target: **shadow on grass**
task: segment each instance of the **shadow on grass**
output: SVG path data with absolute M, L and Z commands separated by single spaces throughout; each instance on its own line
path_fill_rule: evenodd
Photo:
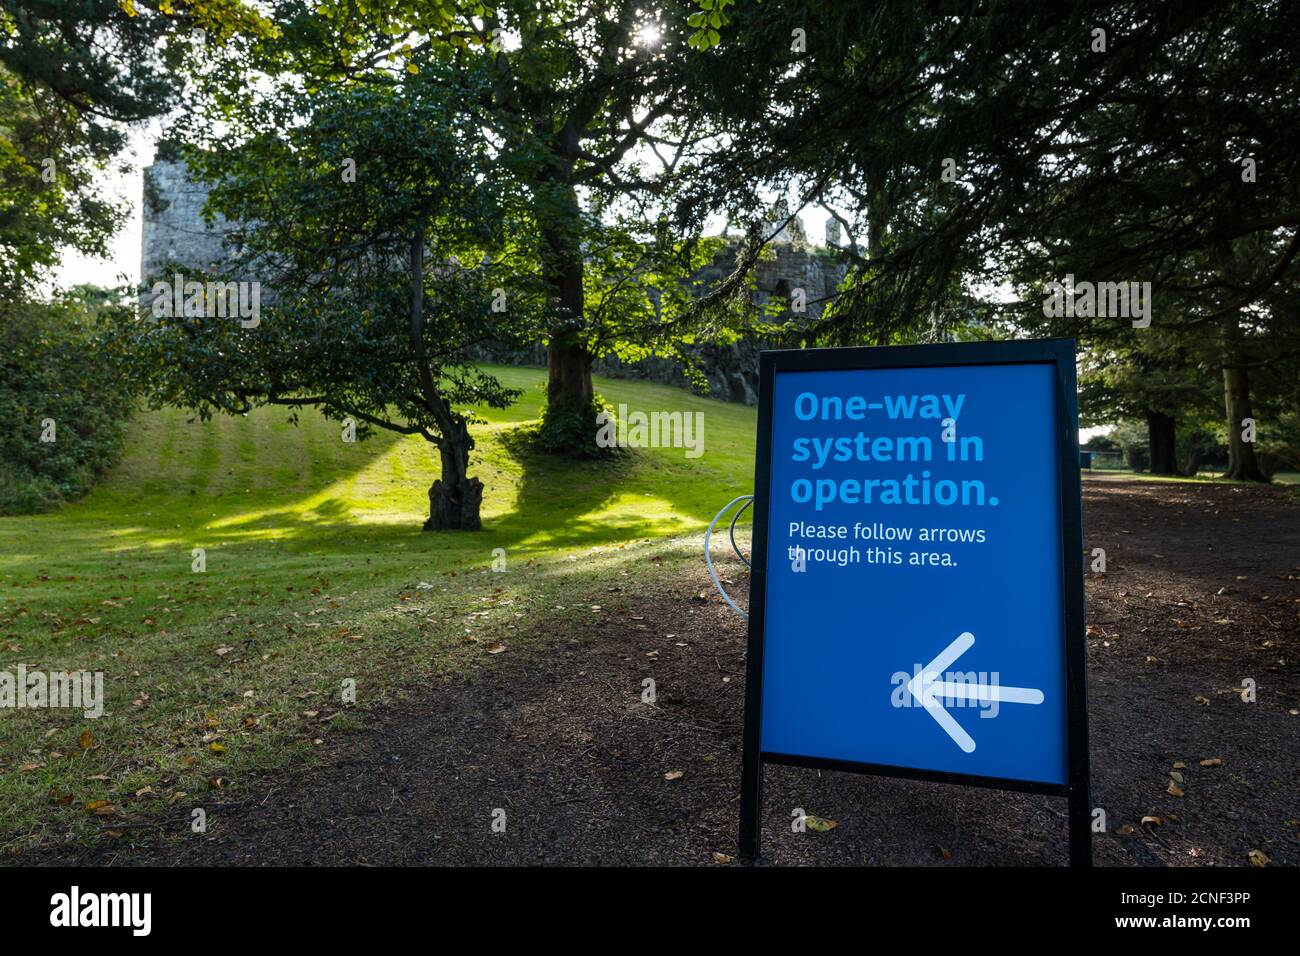
M 622 492 L 637 470 L 636 456 L 625 452 L 603 460 L 576 460 L 543 452 L 532 445 L 533 428 L 530 423 L 499 430 L 497 440 L 511 478 L 517 476 L 517 496 L 512 511 L 485 519 L 483 532 L 421 532 L 425 512 L 412 508 L 408 519 L 378 521 L 361 516 L 354 501 L 328 493 L 330 487 L 350 481 L 390 450 L 398 438 L 378 434 L 366 441 L 368 456 L 344 469 L 305 471 L 297 486 L 253 493 L 207 496 L 191 494 L 133 497 L 109 490 L 80 515 L 67 514 L 89 532 L 92 510 L 102 533 L 108 513 L 120 516 L 123 527 L 113 528 L 113 550 L 150 550 L 174 546 L 176 539 L 198 537 L 196 544 L 238 549 L 274 543 L 299 552 L 407 549 L 418 552 L 477 552 L 494 547 L 559 547 L 589 545 L 658 533 L 654 519 L 609 521 L 598 517 Z M 429 473 L 411 478 L 412 502 L 425 502 L 425 480 L 432 481 L 437 472 L 436 451 L 429 445 Z
M 429 445 L 428 470 L 410 476 L 412 510 L 407 515 L 366 513 L 354 496 L 332 490 L 355 479 L 393 449 L 399 437 L 377 432 L 344 461 L 322 454 L 276 487 L 209 495 L 185 489 L 181 475 L 170 492 L 141 494 L 138 483 L 104 487 L 60 515 L 58 534 L 73 551 L 146 556 L 178 546 L 220 548 L 231 558 L 244 552 L 254 561 L 268 558 L 268 546 L 304 556 L 370 553 L 376 558 L 426 555 L 444 568 L 482 559 L 497 546 L 520 552 L 593 547 L 674 534 L 710 517 L 697 514 L 699 494 L 688 485 L 694 478 L 646 450 L 623 450 L 606 459 L 582 460 L 547 453 L 534 445 L 535 424 L 529 422 L 497 429 L 494 439 L 498 472 L 507 484 L 487 494 L 502 494 L 514 483 L 515 499 L 509 511 L 485 517 L 483 532 L 422 532 L 426 486 L 437 474 L 436 452 Z M 641 493 L 646 493 L 644 509 L 637 505 Z
M 649 520 L 628 525 L 598 517 L 625 489 L 637 469 L 633 455 L 618 450 L 608 458 L 576 459 L 549 453 L 535 445 L 536 428 L 529 424 L 501 433 L 499 440 L 508 457 L 516 464 L 521 475 L 514 510 L 491 521 L 488 530 L 505 543 L 529 542 L 540 546 L 557 547 L 588 545 L 652 533 L 656 525 Z

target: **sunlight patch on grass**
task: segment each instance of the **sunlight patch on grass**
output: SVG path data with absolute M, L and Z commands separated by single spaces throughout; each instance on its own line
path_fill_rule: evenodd
M 508 409 L 480 409 L 470 472 L 485 484 L 482 532 L 423 533 L 428 487 L 439 471 L 437 450 L 421 439 L 378 433 L 365 442 L 344 443 L 339 424 L 305 409 L 294 426 L 281 408 L 201 423 L 178 409 L 142 412 L 133 420 L 123 461 L 86 498 L 53 513 L 0 520 L 0 668 L 103 671 L 109 702 L 99 722 L 55 710 L 5 715 L 5 745 L 0 750 L 0 831 L 97 837 L 99 821 L 83 809 L 88 800 L 113 799 L 127 815 L 162 812 L 165 793 L 203 794 L 214 775 L 235 778 L 310 752 L 321 720 L 302 716 L 338 693 L 338 680 L 356 676 L 368 707 L 415 692 L 420 682 L 476 665 L 486 652 L 475 636 L 522 641 L 555 639 L 557 604 L 589 613 L 611 575 L 658 575 L 651 553 L 698 561 L 698 545 L 664 537 L 702 529 L 717 508 L 752 484 L 755 411 L 649 383 L 597 379 L 599 393 L 632 409 L 705 412 L 705 455 L 687 460 L 681 448 L 631 449 L 607 461 L 575 461 L 538 453 L 515 433 L 540 415 L 543 369 L 493 368 L 505 384 L 525 389 L 520 402 Z M 507 553 L 507 574 L 489 571 L 496 547 Z M 206 549 L 207 572 L 190 570 L 195 547 Z M 95 745 L 84 751 L 77 743 L 83 730 L 92 729 Z M 215 753 L 202 738 L 216 732 L 226 749 Z M 54 807 L 51 792 L 74 802 Z M 156 794 L 135 798 L 148 785 Z

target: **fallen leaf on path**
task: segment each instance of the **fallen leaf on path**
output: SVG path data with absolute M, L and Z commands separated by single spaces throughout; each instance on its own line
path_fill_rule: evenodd
M 838 825 L 837 821 L 819 817 L 814 815 L 805 815 L 804 820 L 806 827 L 817 832 L 826 832 L 834 828 Z
M 1185 794 L 1184 790 L 1177 785 L 1177 783 L 1171 780 L 1167 789 L 1167 793 L 1172 796 L 1182 798 Z
M 1220 766 L 1223 761 L 1219 758 L 1207 758 L 1200 761 L 1200 765 L 1204 767 L 1209 767 Z
M 1252 865 L 1260 867 L 1268 865 L 1271 861 L 1269 857 L 1261 850 L 1252 848 L 1249 852 L 1248 857 Z
M 668 781 L 679 779 L 684 776 L 684 771 L 678 770 L 672 770 L 664 774 L 664 779 Z

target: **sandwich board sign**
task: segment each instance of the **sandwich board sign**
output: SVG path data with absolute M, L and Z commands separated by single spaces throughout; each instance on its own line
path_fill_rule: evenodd
M 1044 340 L 762 352 L 749 621 L 740 840 L 741 856 L 758 856 L 763 765 L 777 763 L 1066 796 L 1072 864 L 1090 862 L 1082 539 L 1074 341 Z

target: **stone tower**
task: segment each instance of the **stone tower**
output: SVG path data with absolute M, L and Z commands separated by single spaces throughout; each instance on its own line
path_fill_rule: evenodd
M 208 195 L 207 187 L 190 179 L 185 164 L 176 160 L 160 159 L 144 170 L 142 230 L 140 272 L 142 284 L 163 276 L 167 262 L 180 263 L 191 269 L 211 272 L 223 266 L 233 254 L 229 235 L 235 227 L 219 216 L 212 224 L 203 222 L 203 207 Z

